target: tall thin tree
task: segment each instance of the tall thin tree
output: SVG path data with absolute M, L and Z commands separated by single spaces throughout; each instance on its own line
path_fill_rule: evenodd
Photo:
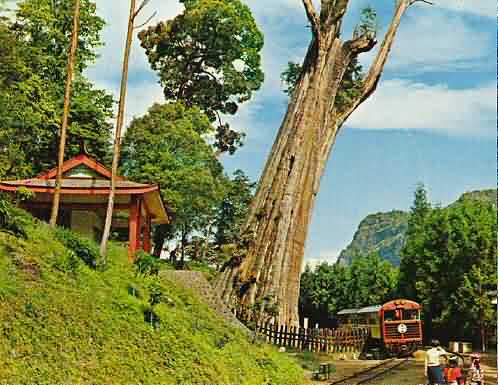
M 131 0 L 126 42 L 123 62 L 119 104 L 118 111 L 114 144 L 112 166 L 111 182 L 105 224 L 100 247 L 101 265 L 105 267 L 106 261 L 106 257 L 107 245 L 111 228 L 113 214 L 116 185 L 116 179 L 120 155 L 121 145 L 121 134 L 124 121 L 125 103 L 126 99 L 128 75 L 129 64 L 129 60 L 133 35 L 135 19 L 147 4 L 150 0 L 144 0 L 136 10 L 136 0 Z M 156 14 L 154 13 L 145 23 L 135 28 L 138 28 L 147 23 Z
M 60 197 L 62 181 L 62 165 L 64 161 L 64 157 L 66 138 L 66 134 L 68 122 L 73 75 L 76 58 L 76 52 L 78 43 L 80 8 L 80 0 L 75 0 L 73 22 L 72 36 L 71 45 L 67 68 L 67 76 L 62 122 L 60 133 L 60 137 L 56 180 L 50 220 L 50 227 L 56 227 L 60 202 Z

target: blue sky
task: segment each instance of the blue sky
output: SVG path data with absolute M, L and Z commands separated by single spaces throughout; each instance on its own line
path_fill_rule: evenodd
M 496 74 L 495 55 L 496 2 L 492 0 L 434 0 L 434 6 L 418 3 L 409 9 L 403 20 L 390 58 L 376 93 L 351 116 L 339 136 L 330 158 L 316 203 L 306 248 L 306 259 L 311 262 L 335 260 L 338 254 L 351 240 L 360 220 L 370 213 L 395 209 L 409 210 L 416 184 L 422 181 L 427 187 L 432 201 L 448 204 L 465 191 L 496 186 Z M 242 106 L 237 116 L 230 119 L 233 126 L 246 133 L 246 145 L 233 156 L 222 158 L 227 170 L 242 169 L 255 180 L 259 177 L 286 109 L 287 99 L 282 92 L 280 74 L 288 61 L 301 61 L 310 38 L 301 0 L 246 0 L 266 38 L 263 56 L 265 83 L 249 102 Z M 97 62 L 87 73 L 98 85 L 118 93 L 123 44 L 129 6 L 127 1 L 97 0 L 99 12 L 108 23 L 104 33 L 105 45 Z M 130 69 L 129 93 L 127 100 L 127 121 L 144 113 L 153 102 L 162 100 L 162 92 L 155 75 L 149 68 L 144 54 L 135 38 Z M 371 5 L 378 11 L 381 37 L 389 23 L 395 0 L 351 0 L 342 36 L 349 37 L 363 6 Z M 181 5 L 175 0 L 151 0 L 143 17 L 157 10 L 154 22 L 170 18 L 181 12 Z M 362 56 L 361 63 L 367 68 L 375 52 Z

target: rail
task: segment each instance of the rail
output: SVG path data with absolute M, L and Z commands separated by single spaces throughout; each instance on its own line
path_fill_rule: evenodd
M 407 363 L 409 359 L 405 358 L 406 359 L 390 359 L 381 363 L 380 364 L 362 371 L 358 372 L 346 377 L 344 377 L 339 380 L 333 382 L 329 385 L 351 384 L 353 383 L 362 384 L 366 384 L 379 377 L 383 376 L 387 373 L 398 367 Z

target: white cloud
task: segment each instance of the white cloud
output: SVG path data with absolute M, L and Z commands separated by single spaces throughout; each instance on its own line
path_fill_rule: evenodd
M 346 123 L 346 127 L 369 129 L 418 129 L 459 136 L 490 136 L 495 134 L 496 98 L 496 84 L 487 84 L 476 88 L 460 89 L 451 89 L 446 85 L 442 84 L 430 85 L 403 80 L 390 80 L 381 83 L 377 91 L 361 106 L 353 114 Z
M 496 2 L 491 0 L 434 0 L 434 8 L 442 8 L 457 12 L 468 13 L 492 18 L 496 17 Z
M 494 33 L 484 32 L 477 29 L 470 24 L 465 22 L 461 17 L 448 17 L 442 13 L 426 11 L 422 13 L 415 12 L 405 19 L 400 28 L 399 33 L 393 47 L 392 56 L 388 63 L 389 69 L 400 69 L 407 68 L 411 72 L 440 71 L 477 67 L 488 64 L 481 59 L 489 54 L 489 47 L 493 47 L 495 38 Z
M 495 44 L 495 37 L 494 30 L 485 30 L 477 25 L 469 22 L 460 14 L 448 14 L 428 7 L 410 11 L 402 21 L 397 34 L 390 57 L 386 65 L 386 69 L 397 71 L 402 71 L 412 74 L 416 73 L 453 71 L 462 70 L 477 70 L 494 65 L 490 60 L 482 60 L 488 57 Z M 367 69 L 380 47 L 380 41 L 376 48 L 370 52 L 360 56 L 360 62 Z M 379 35 L 379 40 L 382 40 L 388 26 L 384 24 L 384 28 Z

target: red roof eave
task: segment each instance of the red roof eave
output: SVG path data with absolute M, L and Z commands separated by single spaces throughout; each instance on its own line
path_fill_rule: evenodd
M 18 190 L 18 188 L 23 187 L 35 193 L 46 193 L 53 194 L 56 188 L 47 187 L 32 186 L 28 184 L 18 183 L 20 184 L 14 185 L 0 183 L 0 190 L 13 192 Z M 110 188 L 106 187 L 100 188 L 76 188 L 61 188 L 61 194 L 97 195 L 108 195 L 110 192 Z M 159 189 L 158 185 L 149 185 L 151 186 L 131 188 L 130 187 L 122 188 L 116 187 L 116 194 L 121 195 L 125 195 L 129 194 L 133 195 L 138 194 L 143 194 L 158 191 Z

